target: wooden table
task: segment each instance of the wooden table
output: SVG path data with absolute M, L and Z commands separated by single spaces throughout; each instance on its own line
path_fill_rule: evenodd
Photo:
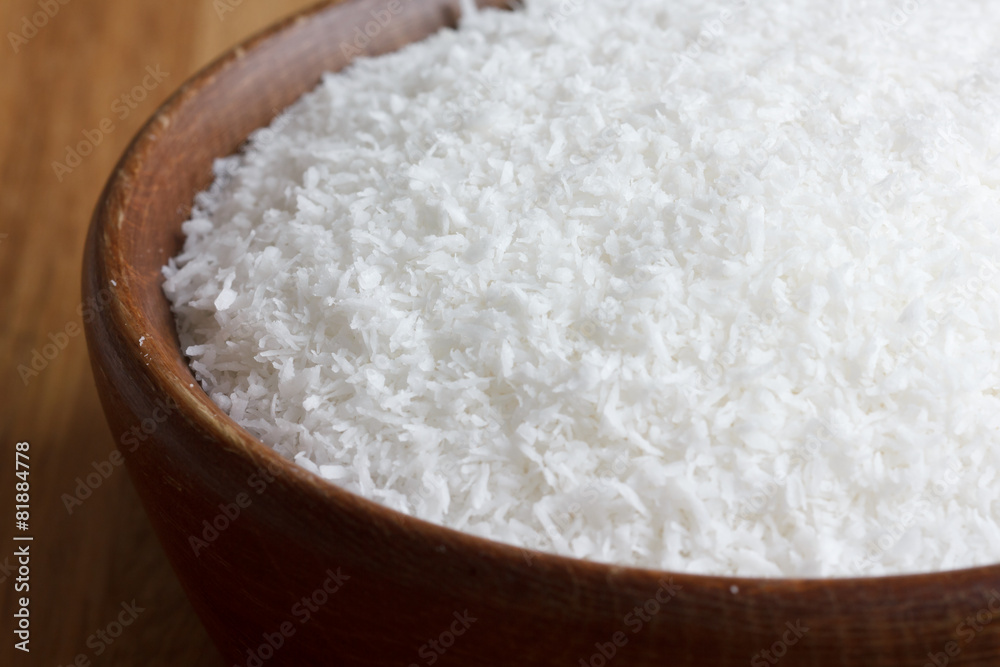
M 0 5 L 0 22 L 5 36 L 0 48 L 0 285 L 0 514 L 0 665 L 151 665 L 218 666 L 223 664 L 191 609 L 154 536 L 125 471 L 115 467 L 83 501 L 66 506 L 80 479 L 106 466 L 113 444 L 96 396 L 81 329 L 79 277 L 84 236 L 98 193 L 129 140 L 155 108 L 183 81 L 230 46 L 310 1 L 271 3 L 260 0 L 182 0 L 165 4 L 116 0 L 10 0 Z M 15 590 L 14 534 L 30 536 L 30 655 L 14 649 Z M 14 530 L 15 443 L 29 441 L 30 520 L 28 532 Z M 119 615 L 129 623 L 115 639 Z M 132 615 L 122 610 L 135 601 Z

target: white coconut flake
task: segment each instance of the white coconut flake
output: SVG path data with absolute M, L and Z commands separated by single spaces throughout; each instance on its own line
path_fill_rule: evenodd
M 844 576 L 939 570 L 1000 561 L 1000 319 L 998 290 L 1000 198 L 1000 4 L 983 0 L 908 3 L 902 19 L 890 5 L 854 0 L 695 1 L 535 0 L 519 12 L 475 12 L 457 29 L 331 75 L 250 141 L 244 153 L 218 162 L 216 183 L 195 201 L 183 252 L 163 269 L 182 344 L 200 384 L 223 410 L 279 453 L 337 485 L 410 515 L 511 544 L 594 560 L 688 572 L 757 576 Z

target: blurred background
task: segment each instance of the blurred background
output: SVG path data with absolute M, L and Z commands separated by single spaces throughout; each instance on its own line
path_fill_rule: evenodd
M 80 276 L 83 244 L 90 217 L 100 191 L 128 142 L 154 110 L 192 74 L 245 38 L 312 2 L 308 0 L 179 0 L 167 4 L 111 0 L 6 0 L 0 7 L 3 43 L 0 47 L 0 370 L 0 589 L 0 665 L 173 665 L 219 667 L 222 663 L 185 598 L 153 534 L 124 469 L 110 463 L 113 445 L 93 384 L 82 327 Z M 15 649 L 14 622 L 17 570 L 14 535 L 30 535 L 30 654 Z M 29 442 L 30 520 L 26 533 L 15 529 L 15 444 Z

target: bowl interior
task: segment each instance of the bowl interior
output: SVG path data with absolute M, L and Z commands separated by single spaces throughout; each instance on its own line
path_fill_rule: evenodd
M 644 591 L 654 591 L 665 576 L 673 576 L 697 601 L 672 620 L 709 618 L 722 614 L 768 631 L 792 617 L 841 619 L 840 632 L 846 637 L 868 633 L 864 614 L 881 615 L 885 623 L 902 603 L 919 615 L 938 613 L 943 631 L 955 628 L 952 620 L 975 608 L 989 586 L 1000 585 L 1000 566 L 904 577 L 824 580 L 771 580 L 683 575 L 593 563 L 544 554 L 525 559 L 525 550 L 466 535 L 404 516 L 349 493 L 285 460 L 234 423 L 197 385 L 181 351 L 170 306 L 161 289 L 161 267 L 183 247 L 181 225 L 188 217 L 194 195 L 211 184 L 213 160 L 236 152 L 248 135 L 317 84 L 323 72 L 341 70 L 349 61 L 359 27 L 369 23 L 376 3 L 359 0 L 346 3 L 325 3 L 270 30 L 235 49 L 183 86 L 149 121 L 126 152 L 112 176 L 94 215 L 84 276 L 86 298 L 108 302 L 87 337 L 110 336 L 116 352 L 95 365 L 95 370 L 111 379 L 126 378 L 152 396 L 166 397 L 179 405 L 180 418 L 198 427 L 213 444 L 259 465 L 274 465 L 296 484 L 311 503 L 353 509 L 369 521 L 404 531 L 429 549 L 446 543 L 455 559 L 480 560 L 508 576 L 521 576 L 527 567 L 539 591 L 551 587 L 556 605 L 574 599 L 581 605 L 640 597 Z M 399 15 L 362 46 L 364 55 L 385 54 L 457 21 L 459 0 L 424 0 L 420 3 L 402 2 Z M 887 646 L 912 630 L 896 628 L 896 639 L 886 639 Z M 504 6 L 504 0 L 491 0 L 485 4 Z M 92 357 L 102 344 L 91 343 Z M 704 629 L 709 642 L 712 628 Z
M 701 664 L 692 657 L 706 652 L 727 658 L 717 664 L 741 664 L 789 620 L 801 619 L 817 631 L 797 651 L 812 664 L 890 664 L 914 646 L 936 651 L 968 613 L 980 608 L 994 586 L 1000 588 L 1000 566 L 902 577 L 823 580 L 773 580 L 685 575 L 600 564 L 522 550 L 410 518 L 349 493 L 287 461 L 234 423 L 197 385 L 181 351 L 170 306 L 161 289 L 161 267 L 183 247 L 182 224 L 188 217 L 194 195 L 211 184 L 213 160 L 235 153 L 248 135 L 317 84 L 323 72 L 341 70 L 359 43 L 365 56 L 386 53 L 457 21 L 459 0 L 402 1 L 399 14 L 366 42 L 356 42 L 357 33 L 385 3 L 357 0 L 345 3 L 325 3 L 241 45 L 185 84 L 146 124 L 118 164 L 98 204 L 90 234 L 84 270 L 85 300 L 98 303 L 96 321 L 87 323 L 88 343 L 107 412 L 132 412 L 123 424 L 159 399 L 177 403 L 177 422 L 213 452 L 200 453 L 180 442 L 169 453 L 189 455 L 179 466 L 205 458 L 278 468 L 306 510 L 299 531 L 305 554 L 315 541 L 336 550 L 339 537 L 317 537 L 308 520 L 336 514 L 349 517 L 342 522 L 385 542 L 388 551 L 408 547 L 412 563 L 377 554 L 387 578 L 403 569 L 412 580 L 491 602 L 499 619 L 572 619 L 546 628 L 558 642 L 592 646 L 591 631 L 617 627 L 631 606 L 628 601 L 645 599 L 669 576 L 685 591 L 634 643 L 646 642 L 646 664 L 659 664 L 668 645 L 680 664 Z M 164 502 L 154 519 L 176 570 L 188 573 L 185 584 L 218 642 L 242 646 L 222 620 L 211 626 L 211 597 L 192 583 L 210 575 L 187 553 L 186 533 L 178 532 L 177 544 L 167 544 L 173 515 L 183 510 Z M 172 490 L 164 479 L 164 453 L 147 451 L 125 457 L 137 486 L 155 483 L 173 493 L 171 503 L 183 503 L 184 489 Z M 963 653 L 963 658 L 1000 655 L 1000 623 Z M 204 487 L 212 486 L 211 472 L 186 471 Z M 503 637 L 499 634 L 490 646 L 503 656 Z M 199 525 L 204 513 L 183 518 Z M 154 501 L 149 493 L 143 498 L 148 510 Z M 504 0 L 481 2 L 503 7 Z M 567 664 L 562 660 L 533 664 Z
M 101 300 L 112 291 L 117 298 L 110 309 L 116 327 L 136 346 L 130 351 L 140 357 L 149 371 L 149 381 L 171 395 L 189 411 L 252 454 L 303 476 L 303 480 L 342 493 L 339 488 L 294 466 L 238 426 L 200 390 L 180 348 L 174 318 L 162 288 L 161 267 L 183 247 L 182 223 L 188 219 L 194 196 L 212 183 L 214 160 L 237 153 L 251 132 L 268 124 L 282 110 L 319 83 L 322 73 L 341 70 L 357 55 L 372 56 L 390 52 L 429 35 L 444 26 L 455 26 L 460 13 L 458 0 L 429 0 L 422 3 L 400 3 L 400 13 L 371 38 L 359 41 L 357 27 L 371 22 L 373 2 L 332 0 L 285 21 L 235 48 L 184 85 L 154 114 L 124 154 L 104 192 L 95 214 L 95 260 L 84 279 L 92 285 L 89 298 Z M 481 6 L 507 7 L 508 0 L 479 0 Z

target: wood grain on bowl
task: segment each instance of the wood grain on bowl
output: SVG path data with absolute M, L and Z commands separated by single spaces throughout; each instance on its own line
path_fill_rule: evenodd
M 116 298 L 87 327 L 89 349 L 104 408 L 138 492 L 168 556 L 201 619 L 230 664 L 243 665 L 677 665 L 845 665 L 1000 664 L 1000 617 L 989 623 L 1000 610 L 1000 566 L 909 577 L 832 580 L 768 580 L 694 576 L 597 564 L 527 551 L 473 537 L 401 515 L 346 492 L 289 463 L 237 426 L 197 387 L 179 347 L 169 306 L 161 291 L 160 267 L 182 247 L 181 228 L 195 194 L 211 183 L 213 159 L 234 153 L 249 134 L 316 84 L 324 71 L 343 69 L 357 46 L 370 55 L 391 51 L 456 22 L 458 0 L 364 1 L 322 5 L 242 45 L 187 83 L 144 127 L 113 173 L 95 213 L 84 260 L 84 297 L 92 298 L 114 282 Z M 392 4 L 391 21 L 374 18 Z

